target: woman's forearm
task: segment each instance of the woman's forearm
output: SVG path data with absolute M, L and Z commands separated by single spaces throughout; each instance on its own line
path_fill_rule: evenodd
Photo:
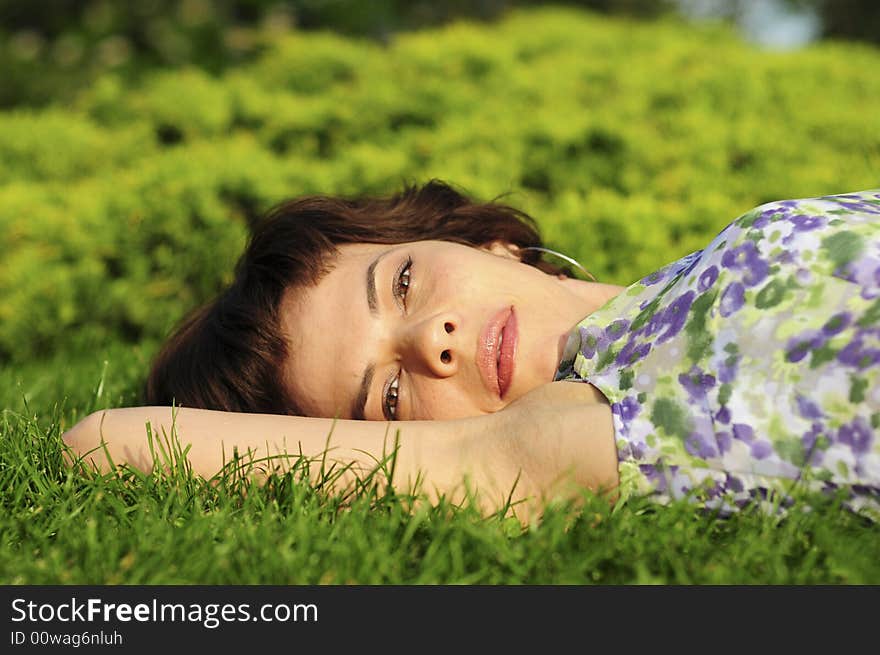
M 585 392 L 568 383 L 554 383 L 495 414 L 448 421 L 373 422 L 225 412 L 180 408 L 149 407 L 112 409 L 94 413 L 63 435 L 73 452 L 105 471 L 113 464 L 127 464 L 147 472 L 152 469 L 158 444 L 175 434 L 194 473 L 210 479 L 237 454 L 245 464 L 252 457 L 256 469 L 285 471 L 301 457 L 310 459 L 309 471 L 313 479 L 331 466 L 346 470 L 335 482 L 344 486 L 371 472 L 384 460 L 386 471 L 394 471 L 393 485 L 402 491 L 410 491 L 418 479 L 431 501 L 443 495 L 457 503 L 468 489 L 479 491 L 478 501 L 490 512 L 508 500 L 519 501 L 569 493 L 574 489 L 608 487 L 616 483 L 616 462 L 610 454 L 614 441 L 603 436 L 611 427 L 606 408 L 583 401 Z M 148 436 L 147 424 L 153 433 L 153 453 Z
M 377 467 L 378 462 L 395 454 L 395 474 L 407 475 L 428 468 L 434 470 L 434 477 L 445 477 L 446 469 L 456 468 L 450 457 L 457 449 L 464 449 L 472 420 L 394 423 L 327 419 L 267 414 L 240 413 L 184 408 L 156 407 L 131 407 L 95 412 L 63 436 L 76 454 L 87 455 L 86 459 L 105 471 L 118 464 L 127 464 L 144 471 L 151 471 L 160 444 L 166 448 L 170 437 L 176 437 L 180 450 L 187 449 L 186 457 L 194 473 L 209 478 L 219 472 L 237 453 L 240 462 L 254 461 L 256 469 L 288 469 L 300 456 L 330 465 L 345 466 L 351 470 L 345 479 L 368 473 Z M 157 462 L 163 465 L 163 457 L 157 457 Z M 152 447 L 148 435 L 152 431 Z M 406 483 L 406 479 L 394 480 Z

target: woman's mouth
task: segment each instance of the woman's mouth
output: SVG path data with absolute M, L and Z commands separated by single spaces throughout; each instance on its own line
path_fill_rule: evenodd
M 515 357 L 518 340 L 517 318 L 512 306 L 511 308 L 510 315 L 500 334 L 498 349 L 498 364 L 497 371 L 499 390 L 501 397 L 504 398 L 511 384 L 515 365 Z
M 477 364 L 485 385 L 489 391 L 503 399 L 510 388 L 515 368 L 515 358 L 518 339 L 518 332 L 516 315 L 513 307 L 509 306 L 495 314 L 488 322 L 481 332 L 477 353 Z

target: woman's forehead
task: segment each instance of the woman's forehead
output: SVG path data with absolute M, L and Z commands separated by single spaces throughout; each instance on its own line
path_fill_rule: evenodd
M 284 294 L 280 307 L 280 325 L 288 347 L 288 355 L 284 370 L 284 385 L 306 412 L 318 415 L 333 415 L 344 406 L 352 388 L 357 388 L 358 370 L 365 366 L 365 346 L 371 337 L 372 324 L 366 298 L 365 271 L 371 261 L 390 246 L 372 244 L 352 244 L 342 249 L 333 267 L 316 285 L 291 288 Z

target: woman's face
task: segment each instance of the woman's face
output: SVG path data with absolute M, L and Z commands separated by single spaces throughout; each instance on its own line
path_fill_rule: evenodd
M 281 303 L 282 326 L 289 345 L 289 357 L 284 370 L 284 385 L 307 416 L 391 420 L 449 419 L 495 412 L 538 386 L 553 379 L 570 328 L 614 295 L 619 288 L 554 277 L 520 262 L 509 247 L 496 244 L 488 248 L 477 248 L 441 241 L 421 241 L 395 245 L 353 244 L 341 246 L 333 269 L 314 287 L 291 289 Z

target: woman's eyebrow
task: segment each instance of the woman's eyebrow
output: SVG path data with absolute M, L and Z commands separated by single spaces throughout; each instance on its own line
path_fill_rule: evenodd
M 365 420 L 365 410 L 367 398 L 374 374 L 375 370 L 375 366 L 370 362 L 366 368 L 363 375 L 358 393 L 352 405 L 351 416 L 357 420 Z
M 354 419 L 365 420 L 365 408 L 375 370 L 375 364 L 369 361 L 362 375 L 358 393 L 352 405 L 351 415 Z M 367 302 L 371 316 L 378 317 L 378 303 L 375 270 L 384 256 L 390 250 L 385 250 L 372 260 L 366 271 L 366 288 Z
M 378 307 L 376 286 L 375 271 L 378 264 L 386 252 L 382 252 L 369 264 L 366 273 L 366 285 L 368 306 L 371 314 L 376 317 L 378 311 Z

